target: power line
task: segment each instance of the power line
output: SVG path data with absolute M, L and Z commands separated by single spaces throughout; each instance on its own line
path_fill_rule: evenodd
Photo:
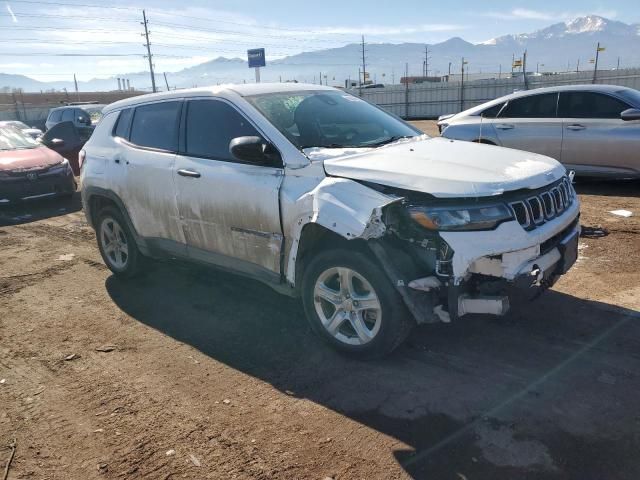
M 196 31 L 208 33 L 220 33 L 232 35 L 238 35 L 251 37 L 283 39 L 283 35 L 254 34 L 242 31 L 226 30 L 197 27 L 165 22 L 152 21 L 152 24 L 155 25 L 192 31 Z M 335 43 L 335 41 L 318 39 L 310 39 L 295 37 L 286 37 L 285 40 L 293 40 L 305 42 Z
M 218 19 L 220 18 L 190 16 L 153 10 L 148 10 L 154 14 L 191 19 L 202 21 L 212 20 L 220 23 L 224 23 L 248 27 L 272 30 L 277 31 L 286 31 L 297 32 L 305 34 L 336 35 L 351 35 L 346 33 L 332 32 L 314 31 L 306 29 L 292 29 L 290 28 L 250 24 Z M 37 5 L 64 6 L 92 8 L 111 10 L 118 10 L 139 11 L 140 9 L 136 7 L 122 6 L 109 6 L 85 3 L 57 2 L 48 2 L 36 0 L 11 0 L 11 3 L 33 4 Z
M 71 57 L 146 57 L 145 55 L 136 53 L 114 54 L 102 54 L 80 53 L 53 53 L 37 52 L 39 53 L 31 52 L 18 53 L 12 52 L 0 52 L 0 56 L 30 56 Z M 161 54 L 155 56 L 166 58 L 190 58 L 189 56 L 173 55 Z
M 36 14 L 20 12 L 15 12 L 14 10 L 13 15 L 6 13 L 0 13 L 0 17 L 18 17 L 21 21 L 25 18 L 31 19 L 32 18 L 57 19 L 80 20 L 87 20 L 87 16 L 54 14 Z M 132 19 L 128 20 L 114 17 L 101 17 L 91 16 L 90 20 L 106 20 L 118 23 L 137 23 L 137 20 Z

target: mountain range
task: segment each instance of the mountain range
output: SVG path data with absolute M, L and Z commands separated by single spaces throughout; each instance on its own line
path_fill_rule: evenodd
M 520 58 L 527 51 L 527 70 L 551 72 L 594 68 L 589 62 L 595 55 L 597 43 L 606 49 L 600 53 L 599 67 L 603 69 L 616 68 L 619 61 L 621 67 L 635 67 L 640 65 L 640 24 L 628 24 L 594 15 L 559 23 L 531 33 L 507 35 L 474 44 L 457 37 L 438 43 L 429 45 L 429 75 L 440 76 L 459 72 L 462 58 L 469 63 L 465 67 L 472 73 L 494 73 L 511 71 L 512 58 Z M 318 83 L 321 75 L 329 85 L 343 85 L 346 79 L 357 80 L 362 58 L 362 45 L 349 44 L 342 47 L 306 52 L 270 61 L 261 71 L 261 81 L 280 81 L 293 80 Z M 408 63 L 409 75 L 421 75 L 425 53 L 425 43 L 366 43 L 366 68 L 375 83 L 398 83 Z M 254 82 L 254 74 L 244 59 L 220 57 L 210 61 L 172 73 L 167 74 L 170 87 L 187 87 L 226 83 Z M 96 79 L 78 83 L 81 91 L 116 90 L 118 77 L 126 77 L 136 89 L 150 90 L 150 80 L 148 72 L 122 73 L 108 79 Z M 21 88 L 27 91 L 61 89 L 74 90 L 73 82 L 40 82 L 25 76 L 0 73 L 0 87 Z M 164 79 L 160 73 L 155 82 L 164 89 Z

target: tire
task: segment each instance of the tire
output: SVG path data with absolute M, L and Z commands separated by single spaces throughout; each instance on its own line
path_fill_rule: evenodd
M 389 354 L 404 341 L 415 324 L 398 293 L 381 269 L 361 252 L 342 249 L 336 249 L 318 253 L 305 268 L 302 281 L 302 299 L 306 315 L 314 332 L 330 345 L 342 353 L 361 358 L 377 358 Z
M 115 275 L 127 278 L 133 277 L 141 271 L 142 256 L 137 247 L 135 239 L 121 213 L 118 209 L 111 207 L 106 207 L 99 212 L 96 230 L 97 243 L 103 260 L 107 266 Z M 109 231 L 111 234 L 111 241 L 109 238 Z M 117 239 L 114 246 L 114 239 Z

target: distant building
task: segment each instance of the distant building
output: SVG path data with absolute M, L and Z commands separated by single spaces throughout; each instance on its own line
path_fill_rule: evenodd
M 443 77 L 437 76 L 412 76 L 408 77 L 401 77 L 400 82 L 402 84 L 411 84 L 432 83 L 439 83 L 443 81 Z

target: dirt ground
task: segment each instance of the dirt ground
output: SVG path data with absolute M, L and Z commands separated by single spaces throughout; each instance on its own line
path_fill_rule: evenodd
M 416 328 L 408 343 L 387 359 L 368 363 L 346 359 L 323 345 L 310 332 L 297 301 L 281 296 L 259 283 L 212 270 L 173 263 L 154 263 L 143 278 L 127 281 L 114 278 L 100 260 L 93 232 L 85 223 L 78 199 L 0 210 L 0 475 L 10 455 L 9 443 L 17 441 L 8 479 L 366 479 L 502 480 L 513 479 L 640 479 L 640 270 L 640 183 L 586 183 L 578 185 L 586 237 L 581 238 L 579 262 L 555 287 L 534 301 L 522 301 L 504 318 L 472 316 L 453 323 Z M 634 216 L 623 219 L 607 212 L 618 208 L 634 211 Z

